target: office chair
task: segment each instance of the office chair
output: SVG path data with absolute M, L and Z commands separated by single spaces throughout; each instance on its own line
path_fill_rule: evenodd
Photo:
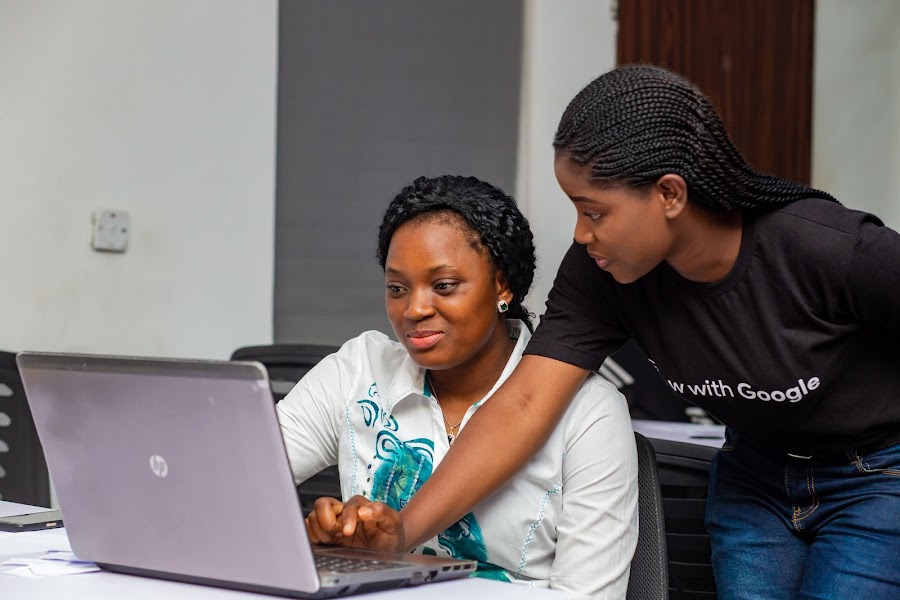
M 50 507 L 50 483 L 42 449 L 36 432 L 15 359 L 15 353 L 0 351 L 0 500 Z
M 303 344 L 274 344 L 261 346 L 251 346 L 239 348 L 232 353 L 231 360 L 239 361 L 258 361 L 267 369 L 273 397 L 276 403 L 282 399 L 306 373 L 322 359 L 338 350 L 335 346 Z M 313 509 L 315 499 L 324 496 L 340 498 L 341 493 L 339 473 L 337 467 L 328 467 L 297 486 L 298 496 L 304 516 Z
M 652 439 L 651 443 L 655 449 L 664 510 L 669 573 L 669 597 L 673 600 L 713 600 L 717 598 L 714 575 L 712 570 L 710 540 L 704 523 L 710 463 L 717 450 L 711 447 L 666 440 Z
M 663 502 L 654 449 L 649 440 L 640 434 L 635 432 L 638 459 L 639 517 L 638 543 L 632 560 L 626 600 L 668 600 L 668 565 L 664 521 Z

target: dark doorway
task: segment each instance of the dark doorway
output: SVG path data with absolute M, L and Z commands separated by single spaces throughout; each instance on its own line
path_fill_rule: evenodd
M 716 106 L 732 139 L 747 160 L 756 170 L 807 183 L 810 179 L 814 12 L 815 0 L 619 0 L 618 12 L 619 29 L 617 47 L 617 63 L 648 62 L 675 70 L 699 85 Z

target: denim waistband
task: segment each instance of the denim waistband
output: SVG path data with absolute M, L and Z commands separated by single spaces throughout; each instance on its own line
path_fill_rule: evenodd
M 791 452 L 784 452 L 788 457 L 803 460 L 827 461 L 847 457 L 851 459 L 853 454 L 865 455 L 874 452 L 900 444 L 900 431 L 868 443 L 847 449 L 813 453 Z
M 852 461 L 856 455 L 865 455 L 900 444 L 900 432 L 893 433 L 868 443 L 846 448 L 839 448 L 815 451 L 805 451 L 798 449 L 775 448 L 770 444 L 756 442 L 747 439 L 730 428 L 725 428 L 726 447 L 734 443 L 751 445 L 757 452 L 776 460 L 781 457 L 816 463 L 842 463 L 846 461 Z M 737 443 L 739 437 L 741 441 Z

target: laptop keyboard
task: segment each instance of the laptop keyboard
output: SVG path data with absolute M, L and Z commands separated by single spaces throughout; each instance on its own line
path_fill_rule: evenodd
M 381 570 L 388 568 L 403 567 L 409 566 L 408 564 L 399 562 L 394 562 L 371 559 L 353 558 L 348 558 L 320 555 L 315 555 L 316 565 L 317 569 L 321 572 L 326 571 L 336 573 L 354 573 Z

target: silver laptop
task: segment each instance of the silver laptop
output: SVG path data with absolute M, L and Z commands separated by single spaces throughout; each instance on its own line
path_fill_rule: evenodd
M 265 369 L 255 362 L 195 361 L 62 354 L 22 353 L 16 358 L 74 554 L 109 570 L 280 595 L 300 597 L 330 597 L 466 576 L 476 568 L 476 562 L 410 554 L 376 553 L 363 550 L 313 547 L 309 542 L 280 431 Z

